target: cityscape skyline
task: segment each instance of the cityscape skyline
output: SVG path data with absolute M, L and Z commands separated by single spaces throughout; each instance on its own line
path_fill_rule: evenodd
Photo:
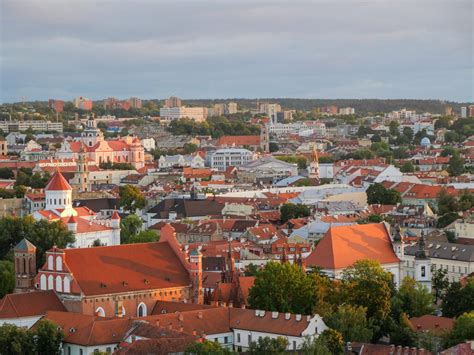
M 15 1 L 2 1 L 2 57 L 0 102 L 17 102 L 23 100 L 46 100 L 51 97 L 69 99 L 80 95 L 93 98 L 119 97 L 164 98 L 171 94 L 185 98 L 254 98 L 261 97 L 324 98 L 437 99 L 468 103 L 473 98 L 472 75 L 473 71 L 471 1 L 456 1 L 456 6 L 447 1 L 410 3 L 381 1 L 293 2 L 221 2 L 177 3 L 141 1 L 114 6 L 109 2 L 70 2 L 66 5 L 56 1 L 37 2 L 29 0 Z M 123 17 L 129 25 L 124 26 Z

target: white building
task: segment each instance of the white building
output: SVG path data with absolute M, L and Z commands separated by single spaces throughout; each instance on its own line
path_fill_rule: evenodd
M 211 168 L 216 169 L 221 171 L 225 171 L 229 166 L 238 167 L 247 164 L 256 159 L 256 155 L 252 152 L 246 149 L 234 148 L 227 148 L 223 149 L 219 149 L 209 154 L 209 163 Z
M 150 151 L 154 150 L 156 148 L 156 144 L 155 139 L 151 138 L 145 138 L 140 140 L 144 149 L 149 152 Z
M 158 161 L 158 165 L 160 169 L 167 169 L 175 167 L 186 167 L 199 168 L 203 168 L 205 164 L 204 160 L 201 156 L 197 155 L 182 155 L 178 154 L 178 155 L 165 156 L 161 155 Z
M 355 109 L 351 107 L 347 107 L 345 108 L 340 108 L 339 110 L 339 114 L 342 115 L 351 115 L 355 114 Z
M 96 214 L 91 210 L 86 207 L 73 207 L 72 200 L 72 188 L 62 174 L 58 171 L 52 177 L 45 189 L 45 209 L 39 210 L 34 212 L 33 217 L 37 220 L 46 219 L 52 222 L 59 221 L 65 225 L 69 231 L 73 233 L 75 240 L 71 247 L 78 248 L 91 247 L 97 240 L 102 245 L 120 245 L 120 217 L 115 211 L 110 219 L 96 219 Z
M 186 107 L 183 106 L 179 107 L 166 107 L 160 108 L 160 117 L 164 119 L 170 120 L 174 120 L 182 118 L 189 118 L 196 121 L 201 122 L 206 120 L 208 115 L 208 109 L 204 107 Z
M 0 121 L 0 127 L 4 132 L 8 133 L 12 132 L 25 131 L 31 128 L 34 131 L 50 131 L 63 132 L 63 122 L 56 122 L 37 120 L 29 120 L 27 121 Z

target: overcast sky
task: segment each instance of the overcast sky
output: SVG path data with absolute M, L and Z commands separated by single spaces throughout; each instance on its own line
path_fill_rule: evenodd
M 473 50 L 473 0 L 398 0 L 254 1 L 232 0 L 227 1 L 87 0 L 1 0 L 1 85 L 0 102 L 20 101 L 22 96 L 32 100 L 59 98 L 69 100 L 78 95 L 99 99 L 110 96 L 121 98 L 136 96 L 144 98 L 160 98 L 176 95 L 186 98 L 281 97 L 326 98 L 430 98 L 472 102 L 474 77 Z

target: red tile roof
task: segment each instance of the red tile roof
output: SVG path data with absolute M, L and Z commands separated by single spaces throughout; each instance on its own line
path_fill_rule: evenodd
M 66 309 L 59 299 L 54 291 L 49 290 L 47 291 L 38 291 L 26 293 L 8 294 L 3 297 L 0 301 L 0 319 L 26 317 L 42 315 L 46 314 L 46 312 L 51 310 L 60 311 L 66 311 Z
M 429 331 L 440 334 L 441 333 L 451 331 L 454 326 L 455 320 L 451 318 L 444 317 L 440 317 L 433 315 L 424 315 L 420 317 L 414 317 L 409 319 L 410 326 L 413 330 L 418 331 Z
M 72 190 L 72 188 L 65 178 L 64 177 L 58 170 L 52 177 L 45 188 L 45 190 L 56 191 L 58 190 L 62 191 L 67 190 Z
M 260 136 L 223 136 L 218 139 L 217 144 L 219 146 L 256 146 L 260 145 Z
M 77 249 L 65 249 L 65 263 L 85 295 L 96 295 L 164 288 L 189 286 L 191 282 L 188 273 L 167 241 L 113 246 Z
M 381 264 L 396 263 L 400 261 L 394 253 L 389 235 L 383 223 L 371 224 L 344 226 L 336 226 L 329 229 L 313 251 L 305 260 L 306 265 L 311 266 L 317 266 L 326 269 L 342 269 L 351 266 L 357 261 L 363 259 L 371 259 L 379 261 Z

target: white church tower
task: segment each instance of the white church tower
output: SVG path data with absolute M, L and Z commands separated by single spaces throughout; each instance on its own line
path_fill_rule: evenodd
M 76 213 L 72 207 L 72 188 L 71 186 L 64 177 L 58 170 L 52 177 L 49 182 L 45 188 L 45 197 L 46 203 L 45 210 L 61 210 L 60 214 L 62 218 L 74 215 Z
M 432 286 L 431 261 L 430 257 L 427 254 L 425 247 L 425 238 L 423 230 L 417 244 L 418 245 L 418 249 L 415 253 L 414 268 L 415 266 L 415 281 L 423 285 L 431 292 Z

